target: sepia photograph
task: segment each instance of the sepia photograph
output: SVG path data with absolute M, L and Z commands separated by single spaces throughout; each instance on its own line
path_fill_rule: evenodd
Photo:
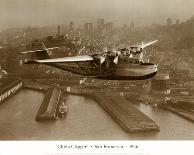
M 0 0 L 0 132 L 0 141 L 106 141 L 184 141 L 194 141 L 194 0 L 188 0 Z

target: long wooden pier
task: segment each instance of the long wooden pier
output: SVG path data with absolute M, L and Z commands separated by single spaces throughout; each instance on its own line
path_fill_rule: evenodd
M 184 118 L 185 119 L 190 120 L 188 121 L 194 122 L 194 113 L 189 111 L 186 111 L 186 110 L 174 107 L 173 106 L 160 104 L 159 107 L 170 111 Z
M 160 128 L 159 127 L 153 120 L 144 114 L 140 111 L 131 103 L 124 98 L 119 96 L 112 95 L 110 96 L 106 96 L 105 94 L 99 93 L 95 93 L 97 94 L 93 94 L 92 97 L 100 106 L 104 108 L 117 123 L 127 132 L 149 131 L 159 131 Z
M 45 94 L 43 101 L 38 111 L 36 118 L 37 121 L 46 120 L 50 120 L 50 119 L 54 120 L 57 119 L 57 114 L 58 106 L 60 101 L 61 95 L 62 93 L 60 89 L 54 88 L 50 87 L 52 88 L 49 88 Z

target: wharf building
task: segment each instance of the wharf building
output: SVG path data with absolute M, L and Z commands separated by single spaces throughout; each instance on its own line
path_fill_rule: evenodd
M 151 81 L 151 93 L 154 94 L 170 94 L 170 81 L 169 74 L 159 74 L 155 76 Z
M 9 97 L 14 94 L 21 88 L 22 88 L 23 84 L 22 80 L 16 79 L 14 80 L 0 80 L 0 103 L 2 103 Z

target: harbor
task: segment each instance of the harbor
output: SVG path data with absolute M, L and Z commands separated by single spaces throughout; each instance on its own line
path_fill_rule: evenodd
M 63 95 L 71 94 L 75 94 L 90 97 L 96 101 L 112 118 L 115 121 L 123 128 L 125 132 L 130 132 L 151 131 L 159 131 L 159 127 L 156 123 L 141 112 L 137 109 L 130 103 L 122 97 L 114 94 L 106 95 L 102 93 L 97 93 L 93 90 L 89 90 L 79 89 L 67 87 L 67 88 L 63 87 L 64 92 Z M 57 119 L 57 112 L 60 102 L 61 95 L 62 93 L 60 89 L 55 87 L 50 87 L 45 93 L 43 102 L 42 103 L 37 114 L 36 119 L 38 121 L 42 120 Z M 38 87 L 36 86 L 37 84 L 30 83 L 26 83 L 24 87 L 40 90 L 44 90 L 45 86 L 43 85 Z
M 23 87 L 13 96 L 4 101 L 1 106 L 0 115 L 4 130 L 9 132 L 6 134 L 0 134 L 0 138 L 3 140 L 11 140 L 15 139 L 22 140 L 28 139 L 29 140 L 47 140 L 51 139 L 64 140 L 77 140 L 81 139 L 86 140 L 102 140 L 106 139 L 125 140 L 129 140 L 148 139 L 146 140 L 169 139 L 173 140 L 182 139 L 193 139 L 194 133 L 190 132 L 194 125 L 192 122 L 188 121 L 176 114 L 163 108 L 157 108 L 149 104 L 143 104 L 137 100 L 135 102 L 133 94 L 114 92 L 101 92 L 94 89 L 84 89 L 83 86 L 79 86 L 70 87 L 63 85 L 58 85 L 54 87 L 54 83 L 47 85 L 43 82 L 39 83 L 25 80 L 23 83 Z M 69 108 L 64 117 L 59 117 L 59 106 L 63 103 Z M 186 127 L 188 131 L 183 130 L 182 126 Z M 14 122 L 10 127 L 10 124 L 5 122 Z M 125 96 L 129 96 L 126 100 Z M 25 132 L 20 132 L 25 130 Z
M 68 111 L 67 115 L 65 119 L 61 119 L 54 121 L 45 121 L 37 122 L 35 119 L 38 110 L 42 102 L 44 97 L 44 93 L 37 91 L 24 89 L 20 91 L 1 105 L 0 114 L 0 120 L 2 125 L 1 130 L 6 132 L 1 132 L 0 134 L 1 140 L 54 140 L 100 140 L 160 140 L 158 139 L 171 140 L 186 140 L 193 139 L 194 135 L 193 129 L 194 125 L 190 122 L 185 120 L 178 116 L 172 113 L 162 109 L 157 109 L 152 107 L 148 105 L 140 104 L 136 105 L 137 108 L 148 116 L 156 122 L 161 127 L 159 132 L 152 131 L 146 132 L 126 133 L 110 116 L 105 110 L 104 110 L 91 98 L 86 97 L 78 95 L 68 95 L 66 101 L 68 105 Z M 8 122 L 12 122 L 11 124 Z

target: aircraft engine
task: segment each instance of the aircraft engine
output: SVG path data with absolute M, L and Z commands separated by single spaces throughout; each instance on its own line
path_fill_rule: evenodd
M 132 47 L 134 48 L 130 48 L 129 50 L 131 54 L 136 54 L 134 55 L 139 54 L 143 52 L 143 49 L 138 47 Z
M 106 70 L 107 69 L 112 65 L 110 64 L 114 64 L 117 65 L 118 63 L 118 57 L 119 53 L 117 51 L 111 52 L 113 51 L 109 52 L 106 53 L 102 55 L 104 56 L 100 56 L 100 63 L 101 65 L 105 65 Z

